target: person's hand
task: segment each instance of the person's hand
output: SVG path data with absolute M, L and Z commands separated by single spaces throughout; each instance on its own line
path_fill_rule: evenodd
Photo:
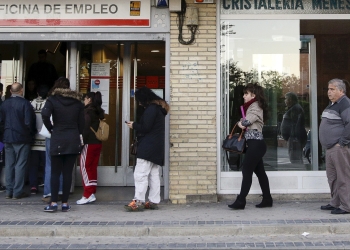
M 246 127 L 242 125 L 241 120 L 239 123 L 238 121 L 238 125 L 241 129 L 245 130 L 243 129 L 246 129 Z
M 127 126 L 132 129 L 133 127 L 133 121 L 130 121 L 126 122 Z

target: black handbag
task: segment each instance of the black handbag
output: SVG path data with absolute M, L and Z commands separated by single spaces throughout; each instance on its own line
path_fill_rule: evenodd
M 233 128 L 231 132 L 226 138 L 223 142 L 222 147 L 225 151 L 234 152 L 240 154 L 241 154 L 244 152 L 245 146 L 246 139 L 243 137 L 244 131 L 243 129 L 240 134 L 238 133 L 234 133 L 234 131 L 238 123 L 238 121 Z
M 135 138 L 130 146 L 130 154 L 135 155 L 137 154 L 137 148 L 138 144 L 137 146 L 138 143 L 137 138 Z

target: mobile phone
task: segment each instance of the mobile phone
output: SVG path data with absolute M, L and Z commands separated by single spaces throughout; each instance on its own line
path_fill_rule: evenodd
M 128 123 L 128 121 L 125 121 L 125 123 Z

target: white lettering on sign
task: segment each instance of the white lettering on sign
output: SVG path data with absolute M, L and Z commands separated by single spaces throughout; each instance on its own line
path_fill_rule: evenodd
M 151 0 L 140 0 L 141 6 L 140 15 L 135 16 L 131 13 L 129 1 L 102 0 L 104 2 L 98 3 L 94 0 L 80 0 L 54 0 L 50 1 L 46 0 L 31 0 L 29 4 L 27 0 L 17 0 L 15 4 L 12 0 L 1 0 L 0 7 L 0 26 L 139 26 L 150 27 Z
M 39 9 L 37 4 L 31 5 L 33 4 L 14 4 L 8 5 L 0 4 L 0 11 L 3 11 L 3 14 L 42 14 L 41 11 L 45 14 L 63 14 L 61 13 L 70 14 L 116 14 L 118 11 L 118 6 L 115 4 L 108 5 L 110 4 L 67 4 L 62 6 L 61 4 L 44 4 L 43 9 Z

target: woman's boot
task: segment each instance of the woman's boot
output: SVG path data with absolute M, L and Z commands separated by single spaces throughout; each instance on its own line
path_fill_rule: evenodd
M 270 194 L 268 195 L 263 195 L 263 198 L 261 203 L 256 205 L 257 208 L 272 207 L 273 205 L 273 200 L 271 195 Z
M 246 204 L 246 199 L 242 197 L 239 195 L 238 194 L 236 201 L 233 203 L 227 206 L 230 208 L 235 209 L 244 209 Z

